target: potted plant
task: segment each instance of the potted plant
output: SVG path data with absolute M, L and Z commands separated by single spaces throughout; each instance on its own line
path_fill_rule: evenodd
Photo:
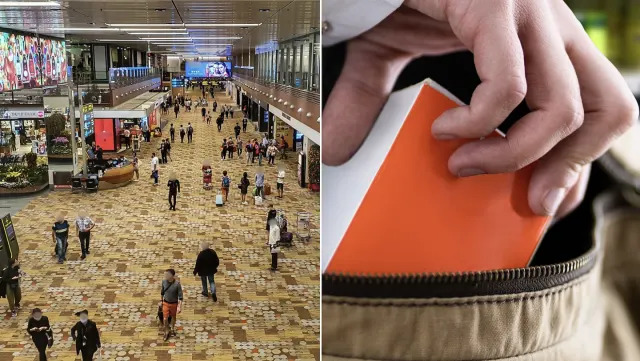
M 71 134 L 66 130 L 66 119 L 61 113 L 54 113 L 45 119 L 47 142 L 47 151 L 49 155 L 66 157 L 64 156 L 71 156 L 72 151 L 70 143 L 70 138 Z

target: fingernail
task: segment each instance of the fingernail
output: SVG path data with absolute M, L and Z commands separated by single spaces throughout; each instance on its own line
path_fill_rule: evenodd
M 486 174 L 486 172 L 480 169 L 474 168 L 463 168 L 458 171 L 458 177 L 468 177 L 477 175 Z
M 434 137 L 439 140 L 452 140 L 456 138 L 455 136 L 448 134 L 434 134 Z
M 544 199 L 542 203 L 544 210 L 547 215 L 551 215 L 555 214 L 558 208 L 565 197 L 566 193 L 566 188 L 554 188 L 548 192 Z

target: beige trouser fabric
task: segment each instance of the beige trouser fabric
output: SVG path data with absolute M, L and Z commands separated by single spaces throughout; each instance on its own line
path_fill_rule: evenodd
M 566 284 L 542 291 L 508 295 L 445 299 L 371 299 L 323 296 L 322 323 L 323 359 L 329 361 L 368 360 L 471 360 L 566 361 L 570 360 L 599 361 L 640 361 L 640 211 L 622 203 L 619 195 L 607 194 L 596 203 L 598 222 L 594 237 L 600 244 L 599 252 L 607 255 L 599 257 L 597 265 L 585 275 Z

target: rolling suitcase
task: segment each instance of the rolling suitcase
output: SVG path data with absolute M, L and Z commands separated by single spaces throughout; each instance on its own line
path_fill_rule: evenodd
M 288 245 L 290 246 L 292 242 L 293 238 L 293 234 L 290 232 L 283 232 L 282 234 L 281 232 L 280 242 L 283 244 Z
M 223 196 L 221 192 L 219 190 L 216 196 L 216 206 L 221 207 L 219 206 L 223 206 L 224 202 Z
M 266 195 L 270 195 L 271 193 L 271 188 L 270 184 L 266 183 L 265 182 L 264 189 L 264 194 Z

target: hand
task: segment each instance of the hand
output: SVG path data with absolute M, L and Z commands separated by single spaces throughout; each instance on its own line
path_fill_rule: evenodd
M 183 307 L 179 306 L 177 308 L 177 312 L 178 314 L 181 313 L 181 308 Z
M 442 114 L 432 125 L 433 136 L 439 139 L 471 138 L 478 139 L 491 133 L 523 99 L 532 111 L 513 125 L 504 138 L 492 137 L 471 142 L 458 148 L 449 160 L 449 172 L 461 177 L 487 173 L 513 172 L 537 161 L 529 188 L 529 205 L 536 214 L 562 216 L 577 206 L 582 199 L 589 173 L 589 164 L 607 150 L 611 142 L 630 127 L 638 117 L 637 104 L 620 74 L 592 43 L 569 8 L 560 0 L 442 1 L 406 0 L 405 5 L 375 27 L 347 44 L 347 54 L 343 70 L 324 108 L 323 135 L 323 163 L 337 165 L 345 162 L 354 154 L 368 133 L 402 69 L 411 59 L 428 54 L 441 54 L 464 48 L 473 52 L 476 69 L 482 81 L 473 94 L 470 105 L 450 110 Z

